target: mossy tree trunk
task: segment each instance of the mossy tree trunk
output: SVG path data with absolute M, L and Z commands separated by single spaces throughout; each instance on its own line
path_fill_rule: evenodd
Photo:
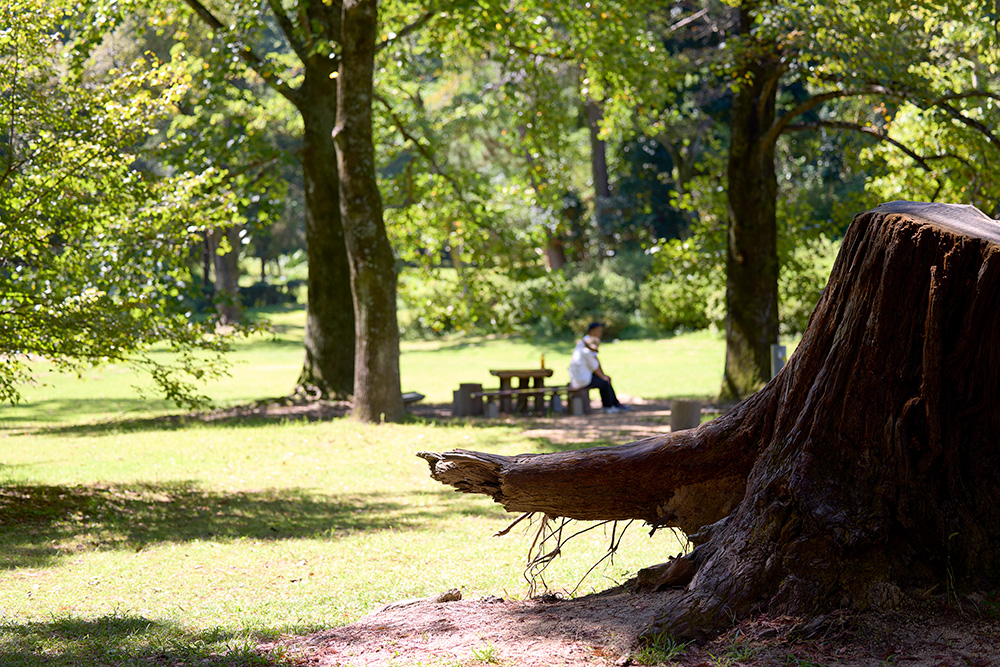
M 305 102 L 300 108 L 304 126 L 302 158 L 304 175 L 308 274 L 308 294 L 305 339 L 305 357 L 298 381 L 299 390 L 307 395 L 346 398 L 353 394 L 355 333 L 354 308 L 350 280 L 350 269 L 341 221 L 339 186 L 340 180 L 332 132 L 336 121 L 336 83 L 329 75 L 336 70 L 325 57 L 326 64 L 318 62 L 305 69 L 302 98 Z
M 396 421 L 404 415 L 399 372 L 399 338 L 396 305 L 397 276 L 393 252 L 385 228 L 382 204 L 376 176 L 372 124 L 373 83 L 375 47 L 378 26 L 376 0 L 346 0 L 343 4 L 341 55 L 338 77 L 337 122 L 333 133 L 340 179 L 341 216 L 350 264 L 350 279 L 354 295 L 355 333 L 355 367 L 353 417 L 365 421 Z
M 777 184 L 775 169 L 775 137 L 771 132 L 776 116 L 776 98 L 783 67 L 775 49 L 771 44 L 750 42 L 740 72 L 744 75 L 735 83 L 731 116 L 727 179 L 728 213 L 729 217 L 726 268 L 726 352 L 724 376 L 720 399 L 735 400 L 744 398 L 760 388 L 770 379 L 770 346 L 778 342 L 779 325 L 777 288 L 779 273 L 776 212 Z M 740 34 L 749 34 L 754 26 L 754 2 L 745 2 L 740 9 Z
M 543 511 L 554 515 L 592 519 L 637 518 L 694 532 L 692 553 L 640 573 L 637 584 L 646 588 L 681 587 L 685 591 L 651 632 L 666 632 L 677 638 L 706 638 L 753 612 L 811 615 L 842 607 L 862 609 L 896 603 L 906 592 L 950 588 L 996 588 L 1000 582 L 1000 311 L 1000 225 L 971 207 L 895 202 L 857 216 L 846 236 L 828 286 L 794 355 L 777 378 L 729 413 L 699 428 L 619 447 L 507 458 L 467 452 L 421 453 L 431 464 L 432 476 L 465 491 L 487 493 L 513 511 Z

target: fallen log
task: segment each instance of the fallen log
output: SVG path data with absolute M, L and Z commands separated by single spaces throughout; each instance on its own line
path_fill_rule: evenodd
M 486 494 L 511 512 L 539 512 L 554 516 L 585 520 L 617 520 L 640 519 L 656 527 L 678 527 L 690 533 L 729 514 L 744 495 L 746 479 L 771 421 L 763 414 L 774 401 L 763 403 L 764 395 L 756 396 L 729 413 L 701 427 L 612 447 L 599 447 L 548 454 L 526 454 L 511 457 L 459 449 L 443 453 L 421 452 L 417 454 L 429 462 L 432 478 L 463 492 Z

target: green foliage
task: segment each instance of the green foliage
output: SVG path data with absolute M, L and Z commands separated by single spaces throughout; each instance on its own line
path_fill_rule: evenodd
M 598 321 L 605 323 L 605 337 L 610 338 L 616 337 L 633 322 L 639 307 L 639 288 L 633 280 L 614 271 L 612 267 L 603 263 L 596 271 L 580 272 L 568 279 L 566 286 L 565 303 L 566 307 L 565 320 L 569 333 L 584 334 L 589 322 Z
M 603 264 L 593 271 L 560 271 L 546 272 L 537 277 L 517 280 L 500 271 L 477 271 L 474 275 L 465 274 L 469 282 L 461 283 L 455 270 L 443 269 L 405 278 L 400 283 L 401 309 L 401 325 L 407 337 L 450 334 L 457 332 L 484 333 L 521 333 L 546 336 L 582 335 L 588 323 L 597 320 L 606 322 L 606 336 L 617 336 L 635 322 L 639 303 L 639 291 L 635 281 L 614 271 L 611 266 Z
M 65 67 L 70 45 L 63 32 L 81 17 L 68 4 L 17 0 L 0 8 L 6 29 L 0 42 L 0 88 L 11 102 L 0 107 L 0 156 L 5 168 L 0 177 L 0 235 L 3 246 L 0 273 L 0 401 L 17 402 L 20 384 L 32 377 L 27 361 L 42 356 L 66 371 L 109 361 L 127 360 L 148 371 L 162 392 L 177 402 L 191 404 L 204 401 L 193 383 L 220 373 L 227 342 L 210 321 L 194 322 L 186 311 L 185 296 L 193 281 L 187 267 L 187 249 L 200 224 L 223 224 L 230 201 L 220 186 L 227 175 L 214 168 L 163 178 L 136 168 L 139 151 L 191 84 L 181 66 L 143 58 L 99 76 Z M 163 363 L 150 353 L 156 342 L 164 342 L 176 353 L 172 363 Z
M 641 286 L 640 303 L 642 312 L 648 323 L 658 331 L 667 332 L 692 331 L 705 328 L 712 324 L 709 315 L 710 286 L 703 281 L 701 276 L 694 276 L 690 279 L 673 280 L 657 276 Z M 711 296 L 718 298 L 718 289 Z
M 458 3 L 406 39 L 391 40 L 382 54 L 379 74 L 381 127 L 379 136 L 389 228 L 396 250 L 405 261 L 432 267 L 443 257 L 462 274 L 464 302 L 470 317 L 482 325 L 495 317 L 471 312 L 484 310 L 469 300 L 482 292 L 473 286 L 478 282 L 494 284 L 493 277 L 472 274 L 501 271 L 518 283 L 538 279 L 537 262 L 556 246 L 574 263 L 618 249 L 619 231 L 598 229 L 589 215 L 596 208 L 586 101 L 623 103 L 634 97 L 634 82 L 621 73 L 657 66 L 661 54 L 648 31 L 648 6 L 615 1 L 591 8 L 530 1 L 511 6 L 498 2 Z
M 841 244 L 824 237 L 810 240 L 803 240 L 792 248 L 788 254 L 784 257 L 779 280 L 780 317 L 781 333 L 785 335 L 801 334 L 805 330 L 809 319 L 828 281 L 833 262 Z
M 724 290 L 725 243 L 724 228 L 707 216 L 692 227 L 692 235 L 684 239 L 665 240 L 650 250 L 654 258 L 654 266 L 651 279 L 643 285 L 640 304 L 643 314 L 654 329 L 663 333 L 681 330 L 694 330 L 713 325 L 717 327 L 722 326 Z

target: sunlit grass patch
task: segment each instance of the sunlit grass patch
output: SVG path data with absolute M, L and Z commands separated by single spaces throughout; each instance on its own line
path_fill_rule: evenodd
M 161 431 L 153 420 L 136 429 L 116 429 L 113 425 L 80 431 L 42 429 L 6 436 L 0 466 L 0 664 L 40 664 L 38 656 L 50 656 L 52 664 L 135 664 L 188 662 L 215 665 L 253 664 L 247 650 L 258 639 L 343 625 L 391 601 L 431 595 L 456 587 L 469 599 L 493 595 L 509 599 L 524 598 L 529 588 L 523 576 L 531 535 L 519 527 L 503 538 L 492 537 L 514 518 L 487 498 L 456 493 L 432 481 L 416 451 L 463 448 L 511 454 L 555 448 L 538 438 L 524 439 L 517 427 L 426 424 L 368 425 L 345 419 L 322 423 L 289 422 L 249 426 L 170 423 Z M 602 590 L 626 580 L 640 567 L 664 560 L 680 548 L 668 532 L 651 537 L 638 526 L 630 531 L 612 562 L 605 562 L 590 574 L 576 594 Z M 597 529 L 573 541 L 546 572 L 546 582 L 555 591 L 571 591 L 611 543 L 607 529 Z M 69 628 L 62 640 L 54 628 Z

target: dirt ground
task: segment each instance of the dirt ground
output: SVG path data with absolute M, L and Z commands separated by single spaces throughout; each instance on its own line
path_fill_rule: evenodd
M 286 655 L 295 664 L 304 666 L 469 667 L 489 664 L 525 667 L 665 664 L 679 667 L 864 666 L 903 665 L 909 667 L 1000 666 L 1000 598 L 977 596 L 962 598 L 943 596 L 928 600 L 904 600 L 898 608 L 868 613 L 843 612 L 810 619 L 760 616 L 740 623 L 709 644 L 678 647 L 673 651 L 645 651 L 636 640 L 676 599 L 678 591 L 638 594 L 624 587 L 568 601 L 550 596 L 524 601 L 508 601 L 497 598 L 462 600 L 452 592 L 426 599 L 392 603 L 351 624 L 305 636 L 291 636 L 259 647 L 262 653 Z M 556 443 L 595 442 L 619 444 L 669 431 L 670 405 L 623 397 L 635 410 L 610 416 L 598 410 L 586 417 L 518 418 L 509 422 L 523 429 L 526 438 L 544 438 Z M 248 409 L 240 416 L 328 418 L 345 414 L 344 404 L 317 403 L 298 405 L 263 404 Z M 412 405 L 412 413 L 430 419 L 450 419 L 449 406 Z M 231 412 L 206 415 L 208 419 L 236 417 Z
M 687 645 L 667 660 L 665 654 L 644 654 L 634 639 L 675 599 L 677 592 L 638 594 L 618 590 L 571 600 L 535 600 L 512 602 L 495 599 L 443 602 L 428 600 L 388 606 L 350 625 L 301 637 L 290 637 L 260 648 L 267 653 L 279 648 L 299 666 L 469 667 L 490 664 L 526 667 L 583 667 L 664 664 L 680 667 L 846 666 L 983 667 L 1000 665 L 1000 622 L 983 616 L 969 601 L 960 608 L 942 601 L 911 603 L 898 610 L 863 614 L 835 614 L 819 619 L 758 617 L 734 627 L 713 642 L 701 646 Z

